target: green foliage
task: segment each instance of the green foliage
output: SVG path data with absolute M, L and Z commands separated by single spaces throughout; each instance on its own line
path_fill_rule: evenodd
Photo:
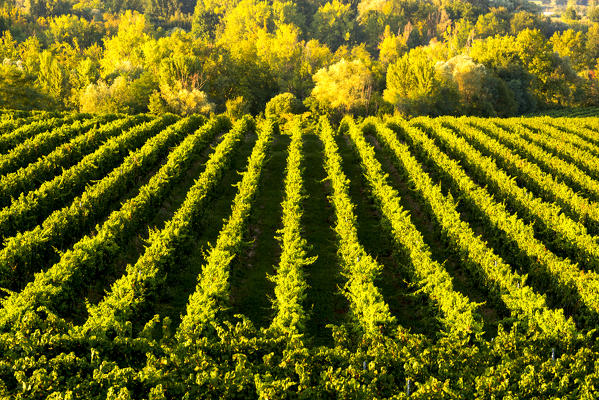
M 145 14 L 149 15 L 154 18 L 160 18 L 165 19 L 179 11 L 181 2 L 176 0 L 144 0 L 143 8 Z
M 354 40 L 355 22 L 355 13 L 350 4 L 346 4 L 339 0 L 332 0 L 319 7 L 312 20 L 311 31 L 313 37 L 323 43 L 327 44 L 331 50 L 335 51 L 340 46 L 348 43 Z
M 257 49 L 257 55 L 262 63 L 267 66 L 273 77 L 276 77 L 278 87 L 282 90 L 287 90 L 296 93 L 305 93 L 309 84 L 309 76 L 306 76 L 305 72 L 297 69 L 297 65 L 302 65 L 305 52 L 304 44 L 300 39 L 301 33 L 296 26 L 288 24 L 280 24 L 273 35 L 261 30 L 256 43 Z
M 129 266 L 124 276 L 115 282 L 103 301 L 88 310 L 89 317 L 82 329 L 100 336 L 109 332 L 127 332 L 127 322 L 146 300 L 148 293 L 157 289 L 164 281 L 164 276 L 170 266 L 176 263 L 174 256 L 193 225 L 193 217 L 198 214 L 205 198 L 215 185 L 221 169 L 225 164 L 227 152 L 236 141 L 238 133 L 243 131 L 243 125 L 238 125 L 238 129 L 226 136 L 221 147 L 209 161 L 206 169 L 190 192 L 182 207 L 162 231 L 153 233 L 150 239 L 152 243 L 145 251 L 134 266 Z M 230 121 L 225 117 L 219 117 L 209 121 L 194 134 L 188 136 L 169 156 L 167 162 L 145 187 L 137 202 L 131 202 L 131 206 L 146 203 L 154 196 L 153 192 L 165 192 L 168 187 L 172 187 L 176 181 L 181 179 L 187 165 L 191 163 L 196 153 L 205 146 L 218 134 L 230 126 Z M 194 116 L 189 120 L 194 122 Z
M 442 192 L 440 186 L 434 184 L 429 175 L 424 172 L 405 146 L 396 141 L 395 155 L 398 167 L 402 167 L 408 172 L 410 179 L 427 203 L 433 217 L 441 227 L 465 267 L 471 269 L 473 276 L 482 276 L 488 288 L 500 297 L 512 314 L 524 319 L 536 329 L 540 329 L 550 340 L 556 343 L 563 339 L 570 340 L 575 334 L 575 326 L 572 320 L 565 317 L 563 310 L 553 310 L 547 306 L 545 296 L 538 294 L 530 287 L 525 285 L 525 277 L 511 270 L 510 266 L 492 249 L 487 247 L 485 242 L 475 235 L 472 229 L 461 218 L 451 197 L 445 197 Z M 400 125 L 402 131 L 410 129 Z
M 560 57 L 568 57 L 571 63 L 572 67 L 579 71 L 588 69 L 591 62 L 585 48 L 585 38 L 583 32 L 575 32 L 572 28 L 561 33 L 556 33 L 551 37 L 550 41 L 553 46 L 554 51 L 558 53 Z
M 12 172 L 33 162 L 41 155 L 52 150 L 57 146 L 71 139 L 91 126 L 89 120 L 82 124 L 78 120 L 85 119 L 84 115 L 72 115 L 62 120 L 55 120 L 46 125 L 47 128 L 53 126 L 56 128 L 41 132 L 31 128 L 27 134 L 32 136 L 31 137 L 21 134 L 17 135 L 22 141 L 4 155 L 0 163 L 0 174 L 4 174 Z M 110 116 L 103 116 L 98 118 L 96 122 L 108 121 L 114 117 Z M 73 119 L 75 121 L 72 126 Z
M 398 58 L 404 54 L 407 50 L 407 46 L 403 37 L 394 35 L 390 30 L 390 28 L 387 24 L 383 36 L 378 46 L 379 52 L 380 50 L 379 57 L 380 61 L 385 65 L 389 66 L 388 65 L 396 62 Z
M 599 314 L 596 234 L 599 230 L 597 175 L 598 120 L 591 109 L 577 112 L 578 118 L 477 119 L 469 118 L 366 119 L 361 125 L 346 117 L 336 132 L 326 118 L 307 114 L 278 129 L 272 121 L 257 122 L 247 115 L 232 126 L 228 117 L 163 117 L 65 114 L 0 111 L 0 152 L 16 162 L 14 153 L 33 163 L 0 179 L 0 186 L 13 193 L 22 183 L 24 192 L 46 180 L 31 198 L 27 193 L 13 201 L 1 189 L 0 203 L 40 208 L 22 225 L 33 227 L 7 239 L 0 251 L 2 286 L 16 291 L 4 291 L 0 306 L 0 396 L 13 399 L 200 398 L 423 398 L 596 398 L 598 347 L 594 328 Z M 230 262 L 245 252 L 255 205 L 271 140 L 281 134 L 290 136 L 281 204 L 263 204 L 282 208 L 279 230 L 281 252 L 272 279 L 275 284 L 271 296 L 274 314 L 269 326 L 257 327 L 247 317 L 231 314 L 235 269 L 253 267 Z M 306 327 L 313 316 L 309 304 L 310 263 L 330 245 L 307 241 L 306 185 L 315 175 L 303 175 L 307 157 L 320 161 L 332 218 L 318 221 L 320 230 L 334 229 L 338 262 L 332 262 L 343 278 L 339 288 L 350 308 L 339 325 L 329 325 L 331 343 L 316 345 Z M 229 217 L 215 228 L 222 231 L 207 253 L 186 311 L 179 304 L 183 322 L 151 314 L 163 306 L 166 279 L 183 268 L 212 207 L 212 198 L 219 197 L 238 147 L 255 145 L 239 183 Z M 379 288 L 384 271 L 399 275 L 436 305 L 443 329 L 415 335 L 404 327 Z M 381 219 L 381 235 L 389 235 L 400 258 L 387 254 L 374 258 L 360 244 L 352 196 L 356 184 L 360 195 L 372 200 L 373 217 Z M 354 152 L 364 175 L 363 182 L 350 182 L 344 172 L 347 154 L 338 151 L 344 141 Z M 155 216 L 182 186 L 187 193 L 163 224 L 156 225 Z M 114 260 L 134 248 L 139 257 L 112 280 Z M 316 132 L 324 145 L 314 158 L 304 147 Z M 461 290 L 466 279 L 485 291 Z M 138 240 L 150 224 L 153 228 L 143 243 Z M 472 67 L 469 60 L 453 60 L 457 66 Z M 199 174 L 187 177 L 193 165 L 200 165 Z M 36 148 L 50 153 L 35 160 Z M 508 310 L 493 321 L 492 312 Z
M 518 0 L 469 1 L 398 0 L 324 1 L 206 0 L 185 2 L 181 0 L 54 0 L 50 1 L 22 0 L 0 6 L 0 59 L 21 67 L 36 84 L 22 83 L 23 90 L 12 108 L 74 109 L 104 112 L 172 112 L 184 115 L 227 110 L 227 101 L 242 96 L 253 114 L 259 114 L 272 96 L 289 91 L 316 112 L 374 114 L 394 108 L 406 114 L 446 114 L 511 115 L 515 100 L 519 114 L 533 111 L 538 107 L 594 105 L 599 86 L 593 73 L 599 58 L 592 24 L 586 37 L 587 19 L 559 21 L 542 16 L 540 7 Z M 369 72 L 356 69 L 356 86 L 362 85 L 366 75 L 371 74 L 365 95 L 355 95 L 362 88 L 348 89 L 350 100 L 331 106 L 322 101 L 328 89 L 319 89 L 322 99 L 311 97 L 319 70 L 335 68 L 343 60 L 361 60 Z M 455 84 L 433 77 L 431 64 L 450 63 L 455 56 L 469 56 L 493 71 L 483 79 L 489 88 L 477 98 L 457 93 Z M 395 93 L 393 79 L 385 92 L 385 77 L 390 77 L 402 62 L 408 94 Z M 480 40 L 491 46 L 480 53 Z M 428 66 L 422 59 L 425 52 L 429 59 Z M 411 54 L 408 60 L 399 61 L 406 54 Z M 588 4 L 591 15 L 595 4 Z
M 14 62 L 7 59 L 0 65 L 0 107 L 31 110 L 32 109 L 52 109 L 54 104 L 54 99 L 45 94 L 38 85 L 36 81 L 36 76 L 25 71 L 20 61 Z
M 285 183 L 285 199 L 282 204 L 283 212 L 283 228 L 278 231 L 282 252 L 276 275 L 270 278 L 275 284 L 275 297 L 273 301 L 273 308 L 276 313 L 271 325 L 273 329 L 292 335 L 297 334 L 304 331 L 307 316 L 304 310 L 307 286 L 304 276 L 304 269 L 316 261 L 316 257 L 308 257 L 308 243 L 302 236 L 302 200 L 305 196 L 303 188 L 302 171 L 302 133 L 301 118 L 297 117 L 293 120 L 290 130 L 292 138 L 288 153 Z
M 291 93 L 281 93 L 272 98 L 266 105 L 265 110 L 265 117 L 282 122 L 291 119 L 293 114 L 299 114 L 302 112 L 303 106 L 301 102 Z
M 371 71 L 359 60 L 347 61 L 343 59 L 327 68 L 324 68 L 318 71 L 313 77 L 315 86 L 311 94 L 323 107 L 344 112 L 360 112 L 364 110 L 368 110 L 373 83 Z
M 213 38 L 213 27 L 217 26 L 219 20 L 219 16 L 215 11 L 211 9 L 207 9 L 204 1 L 197 1 L 193 16 L 192 25 L 192 33 L 196 36 L 205 39 Z
M 0 39 L 0 55 L 3 59 L 7 59 L 17 61 L 18 57 L 17 43 L 14 38 L 10 30 L 6 30 L 2 33 L 2 37 Z
M 159 92 L 154 92 L 150 98 L 148 107 L 150 112 L 156 114 L 169 113 L 173 113 L 181 115 L 202 114 L 208 114 L 214 110 L 214 105 L 208 99 L 206 93 L 196 89 L 188 89 L 182 88 L 177 90 L 167 86 L 162 86 Z
M 358 240 L 356 224 L 357 219 L 353 211 L 354 207 L 348 192 L 349 182 L 341 167 L 341 159 L 331 126 L 325 117 L 321 117 L 319 124 L 319 135 L 324 145 L 325 158 L 324 163 L 327 177 L 332 189 L 332 195 L 330 201 L 335 210 L 336 219 L 334 228 L 338 238 L 338 255 L 342 270 L 347 280 L 344 286 L 343 294 L 347 297 L 352 317 L 356 321 L 361 332 L 371 334 L 378 331 L 390 329 L 395 323 L 395 319 L 392 315 L 375 282 L 381 272 L 382 266 L 363 249 Z
M 457 89 L 441 74 L 437 70 L 435 61 L 424 51 L 420 49 L 415 49 L 399 58 L 395 63 L 390 65 L 387 71 L 386 88 L 383 95 L 385 100 L 395 106 L 397 110 L 408 114 L 435 113 L 446 114 L 455 112 L 457 103 Z
M 489 224 L 504 232 L 508 241 L 516 246 L 532 262 L 545 269 L 559 288 L 560 295 L 564 301 L 575 303 L 581 300 L 587 305 L 585 318 L 596 318 L 597 306 L 591 296 L 587 296 L 586 291 L 594 292 L 599 281 L 596 273 L 579 271 L 577 267 L 568 260 L 561 259 L 547 249 L 543 243 L 534 237 L 534 230 L 514 214 L 510 214 L 505 205 L 494 201 L 487 190 L 476 186 L 472 180 L 468 178 L 457 162 L 451 160 L 434 145 L 433 141 L 416 130 L 406 130 L 406 134 L 412 134 L 410 140 L 416 144 L 420 150 L 424 151 L 453 183 L 455 189 L 467 194 L 465 198 Z M 510 171 L 523 170 L 532 174 L 527 178 L 531 181 L 543 181 L 553 186 L 554 190 L 560 185 L 551 177 L 545 174 L 535 165 L 524 160 L 505 147 L 496 142 L 488 141 L 484 144 L 494 143 L 493 151 Z M 452 142 L 450 146 L 470 158 L 468 163 L 476 163 L 490 175 L 493 168 L 497 169 L 497 165 L 482 156 L 465 143 L 463 138 L 450 138 L 453 134 L 445 127 L 435 123 L 434 132 L 445 141 Z M 452 126 L 463 132 L 470 132 L 474 135 L 474 131 L 465 124 L 453 121 Z M 571 288 L 577 286 L 578 294 L 573 293 Z M 576 200 L 584 202 L 578 195 L 573 195 Z M 587 235 L 583 230 L 577 234 Z M 517 175 L 526 176 L 522 171 Z M 502 177 L 507 183 L 507 176 Z M 427 124 L 430 128 L 434 124 Z M 497 177 L 503 173 L 496 173 Z
M 104 45 L 106 49 L 103 55 L 101 62 L 102 76 L 105 77 L 115 73 L 136 74 L 143 66 L 143 61 L 144 57 L 143 50 L 145 44 L 150 41 L 151 37 L 149 33 L 152 29 L 152 26 L 144 15 L 128 11 L 121 16 L 118 27 L 117 35 L 104 39 Z
M 509 32 L 513 35 L 518 35 L 521 31 L 528 30 L 534 30 L 540 28 L 540 24 L 537 15 L 533 13 L 526 11 L 519 11 L 513 15 L 511 21 L 510 20 L 511 32 Z
M 560 243 L 563 249 L 571 249 L 572 258 L 578 258 L 594 268 L 598 266 L 599 247 L 593 241 L 592 237 L 583 225 L 561 215 L 560 207 L 552 203 L 544 203 L 535 198 L 535 206 L 529 206 L 530 200 L 526 200 L 528 214 L 534 215 L 545 225 L 554 230 L 556 235 L 555 241 Z M 484 126 L 494 138 L 512 144 L 530 154 L 542 165 L 550 168 L 553 173 L 565 176 L 579 187 L 590 193 L 599 193 L 597 183 L 577 166 L 565 162 L 558 157 L 549 154 L 537 145 L 527 143 L 520 135 L 526 137 L 530 136 L 536 139 L 541 139 L 541 143 L 548 144 L 556 150 L 563 152 L 562 146 L 556 146 L 557 140 L 545 140 L 539 135 L 532 132 L 527 128 L 510 123 L 507 127 L 517 132 L 518 136 L 509 133 L 503 124 L 499 127 L 487 124 L 483 121 L 477 122 Z M 529 197 L 525 191 L 519 190 L 518 201 L 523 202 Z M 580 159 L 584 153 L 580 152 L 578 158 Z M 593 158 L 589 157 L 588 163 L 592 162 Z
M 144 73 L 137 79 L 130 81 L 125 76 L 119 76 L 109 85 L 105 82 L 101 80 L 96 84 L 88 84 L 79 96 L 80 111 L 92 113 L 114 113 L 118 112 L 135 113 L 143 111 L 148 105 L 150 101 L 150 94 L 154 91 L 156 86 L 155 77 L 149 73 Z M 205 97 L 194 98 L 192 93 L 181 91 L 181 93 L 175 92 L 168 92 L 167 96 L 171 103 L 166 102 L 169 106 L 173 104 L 173 109 L 179 113 L 185 113 L 187 110 L 186 106 L 195 106 L 196 102 L 201 102 Z
M 376 199 L 380 212 L 384 216 L 388 230 L 391 234 L 395 242 L 406 254 L 411 263 L 411 273 L 423 291 L 427 293 L 440 309 L 443 316 L 443 321 L 448 333 L 459 336 L 478 335 L 482 334 L 482 325 L 476 310 L 477 305 L 471 302 L 464 296 L 453 289 L 452 278 L 442 266 L 432 259 L 430 251 L 423 238 L 415 226 L 411 223 L 406 211 L 400 204 L 400 198 L 397 192 L 386 181 L 386 177 L 380 164 L 376 159 L 373 148 L 367 144 L 362 133 L 352 121 L 344 120 L 348 126 L 347 131 L 360 155 L 363 169 Z M 386 145 L 397 153 L 398 145 L 394 138 L 395 134 L 388 129 L 384 130 L 371 122 L 367 122 L 363 130 L 378 134 Z
M 208 252 L 201 274 L 198 278 L 195 292 L 190 296 L 186 313 L 182 318 L 177 337 L 180 342 L 194 342 L 203 337 L 214 335 L 221 327 L 222 322 L 227 321 L 229 302 L 228 298 L 230 267 L 231 262 L 241 248 L 245 229 L 251 208 L 252 201 L 255 195 L 264 162 L 274 131 L 273 122 L 265 121 L 262 126 L 258 127 L 258 139 L 248 160 L 248 165 L 238 186 L 238 191 L 233 201 L 231 213 L 225 222 L 214 245 Z M 242 130 L 253 122 L 248 117 L 238 122 L 236 129 Z M 185 222 L 180 222 L 176 218 L 177 223 L 189 224 L 189 218 L 185 218 Z M 188 210 L 183 209 L 182 213 Z
M 456 87 L 459 95 L 459 112 L 469 115 L 492 116 L 508 116 L 515 113 L 517 105 L 512 92 L 508 86 L 500 79 L 495 76 L 481 64 L 474 63 L 471 58 L 462 56 L 456 56 L 444 63 L 438 63 L 434 68 L 443 75 L 445 81 L 450 82 Z
M 593 23 L 589 28 L 587 35 L 586 46 L 587 56 L 592 60 L 599 58 L 599 23 Z
M 95 30 L 97 29 L 92 23 L 83 18 L 71 14 L 67 15 L 61 15 L 49 19 L 47 38 L 50 42 L 57 43 L 65 42 L 74 45 L 90 46 L 97 39 Z
M 491 37 L 497 35 L 505 35 L 509 33 L 511 28 L 509 19 L 510 15 L 507 10 L 508 9 L 501 7 L 503 8 L 492 9 L 489 13 L 479 16 L 475 25 L 475 30 L 478 38 L 482 38 Z
M 6 329 L 10 322 L 20 318 L 23 313 L 43 305 L 55 308 L 67 307 L 74 290 L 82 281 L 87 273 L 94 270 L 105 257 L 114 257 L 126 240 L 133 232 L 132 227 L 145 223 L 157 201 L 166 195 L 163 191 L 145 192 L 130 200 L 117 212 L 113 214 L 99 227 L 96 235 L 86 237 L 62 255 L 60 261 L 36 276 L 23 291 L 8 298 L 4 303 L 11 312 L 2 315 L 0 322 L 0 329 Z M 121 168 L 116 168 L 105 178 L 85 192 L 80 201 L 73 202 L 70 207 L 62 210 L 46 223 L 55 225 L 54 232 L 85 222 L 80 216 L 93 212 L 101 212 L 103 208 L 111 208 L 113 200 L 110 195 L 117 196 L 128 188 L 132 181 L 139 178 L 141 172 L 150 165 L 155 165 L 174 143 L 196 128 L 203 120 L 197 116 L 182 120 L 164 130 L 165 123 L 174 121 L 172 116 L 166 116 L 145 124 L 139 125 L 119 137 L 109 140 L 107 144 L 69 173 L 73 185 L 85 183 L 86 179 L 81 180 L 82 174 L 89 174 L 96 162 L 115 158 L 116 149 L 121 142 L 128 139 L 130 147 L 136 140 L 148 140 L 138 151 L 130 154 L 124 161 Z M 40 227 L 30 233 L 26 241 L 33 244 L 46 241 L 44 230 Z M 55 195 L 59 190 L 59 178 L 38 194 Z M 14 247 L 19 251 L 27 251 L 22 245 Z
M 249 104 L 244 100 L 243 96 L 239 96 L 233 99 L 227 100 L 226 105 L 226 114 L 231 118 L 235 120 L 241 118 L 245 115 L 249 113 Z
M 494 70 L 499 77 L 503 79 L 514 93 L 519 106 L 519 112 L 534 109 L 536 102 L 551 104 L 567 104 L 574 101 L 575 88 L 581 80 L 572 69 L 568 62 L 562 59 L 554 53 L 550 44 L 538 30 L 523 30 L 515 38 L 505 37 L 496 37 L 474 42 L 470 54 L 473 59 Z
M 579 17 L 575 7 L 571 6 L 568 6 L 562 15 L 562 18 L 568 21 L 578 20 L 581 17 Z
M 48 51 L 45 51 L 40 54 L 39 67 L 39 73 L 38 78 L 40 85 L 49 96 L 57 101 L 61 99 L 64 94 L 65 77 L 61 67 L 57 59 Z
M 35 189 L 38 183 L 51 177 L 63 168 L 71 166 L 97 147 L 106 139 L 118 133 L 117 128 L 125 128 L 130 121 L 126 119 L 115 126 L 117 129 L 105 129 L 97 125 L 105 121 L 109 122 L 115 118 L 113 115 L 77 121 L 72 125 L 65 124 L 60 129 L 74 130 L 81 133 L 69 141 L 55 148 L 48 154 L 41 157 L 15 172 L 7 174 L 0 179 L 0 187 L 2 187 L 0 198 L 0 204 L 5 205 L 10 203 L 11 198 L 16 198 L 22 192 Z M 15 136 L 23 138 L 25 131 L 10 138 L 14 140 Z M 35 143 L 29 141 L 28 145 L 40 145 L 41 140 Z M 41 138 L 46 135 L 38 134 L 37 138 Z

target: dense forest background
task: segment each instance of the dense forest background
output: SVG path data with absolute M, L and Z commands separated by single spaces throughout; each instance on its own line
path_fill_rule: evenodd
M 599 78 L 596 73 L 599 54 L 599 8 L 592 2 L 536 3 L 520 0 L 268 0 L 106 0 L 0 0 L 0 107 L 26 109 L 77 110 L 84 112 L 160 113 L 171 112 L 182 114 L 220 112 L 236 115 L 248 112 L 276 113 L 283 109 L 309 109 L 317 112 L 368 114 L 399 112 L 403 114 L 509 116 L 551 107 L 599 105 Z

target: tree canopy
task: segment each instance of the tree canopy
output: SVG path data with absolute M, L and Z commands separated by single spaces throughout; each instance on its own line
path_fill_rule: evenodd
M 18 90 L 31 98 L 15 101 L 14 107 L 73 109 L 95 112 L 173 112 L 183 114 L 247 110 L 258 114 L 273 97 L 287 92 L 313 109 L 326 112 L 367 114 L 394 110 L 408 114 L 432 114 L 516 115 L 544 107 L 588 105 L 599 103 L 596 94 L 599 53 L 599 24 L 594 18 L 596 6 L 590 3 L 587 10 L 569 3 L 562 6 L 561 19 L 544 17 L 539 7 L 524 0 L 327 0 L 209 0 L 193 1 L 171 0 L 34 0 L 6 1 L 0 2 L 0 59 L 4 64 L 1 89 L 8 93 Z

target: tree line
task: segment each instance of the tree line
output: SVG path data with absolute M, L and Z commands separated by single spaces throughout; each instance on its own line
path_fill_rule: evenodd
M 74 110 L 96 113 L 171 113 L 181 114 L 225 112 L 233 116 L 263 111 L 268 102 L 271 110 L 309 110 L 330 115 L 348 113 L 368 115 L 396 112 L 406 115 L 462 115 L 501 116 L 518 115 L 546 108 L 599 105 L 599 79 L 596 72 L 599 55 L 599 10 L 592 1 L 583 6 L 570 1 L 560 15 L 546 16 L 538 5 L 522 0 L 259 0 L 0 0 L 0 107 L 18 109 Z

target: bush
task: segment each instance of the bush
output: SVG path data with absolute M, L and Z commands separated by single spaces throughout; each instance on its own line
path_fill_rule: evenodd
M 303 109 L 303 104 L 291 93 L 281 93 L 272 98 L 266 105 L 265 110 L 265 117 L 277 120 L 283 118 L 288 119 L 289 115 L 302 113 Z
M 97 113 L 134 113 L 147 111 L 150 95 L 155 88 L 156 84 L 151 74 L 147 73 L 143 73 L 139 78 L 133 81 L 129 81 L 123 76 L 118 76 L 109 86 L 105 81 L 101 80 L 96 84 L 88 84 L 82 91 L 79 96 L 79 107 L 82 112 Z
M 383 95 L 384 100 L 393 105 L 399 113 L 411 115 L 442 115 L 455 114 L 459 103 L 459 94 L 456 85 L 443 73 L 437 70 L 436 63 L 424 50 L 417 48 L 402 56 L 394 63 L 389 66 L 386 79 L 387 85 Z
M 206 94 L 200 90 L 194 89 L 190 90 L 186 89 L 178 90 L 155 91 L 150 98 L 149 105 L 149 111 L 154 114 L 173 113 L 180 115 L 201 114 L 208 114 L 214 111 L 214 104 L 209 101 Z
M 245 100 L 243 96 L 239 96 L 235 98 L 227 100 L 225 105 L 226 107 L 226 113 L 228 117 L 234 120 L 241 118 L 250 112 L 250 107 L 249 103 Z

